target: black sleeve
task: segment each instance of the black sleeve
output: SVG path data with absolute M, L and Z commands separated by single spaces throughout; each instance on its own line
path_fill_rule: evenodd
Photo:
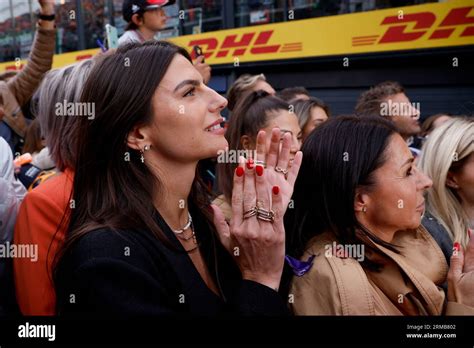
M 164 290 L 160 284 L 148 274 L 135 266 L 120 260 L 103 258 L 86 262 L 76 269 L 71 270 L 70 280 L 65 288 L 58 296 L 60 315 L 86 316 L 95 313 L 100 316 L 111 317 L 149 316 L 163 315 L 175 313 Z
M 249 316 L 284 316 L 289 315 L 289 311 L 284 301 L 278 292 L 266 286 L 256 282 L 248 280 L 242 280 L 240 287 L 230 301 L 233 311 L 240 315 Z
M 83 237 L 60 262 L 56 286 L 57 296 L 57 307 L 59 315 L 80 317 L 85 316 L 89 318 L 91 314 L 106 317 L 155 316 L 176 313 L 180 311 L 179 305 L 178 291 L 173 292 L 177 295 L 173 297 L 165 286 L 166 282 L 162 281 L 162 277 L 158 276 L 159 270 L 154 269 L 153 263 L 143 247 L 131 240 L 118 237 L 111 231 L 103 234 L 96 232 L 90 232 L 91 238 Z

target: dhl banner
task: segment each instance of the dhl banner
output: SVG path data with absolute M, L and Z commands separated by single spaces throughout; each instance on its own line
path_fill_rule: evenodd
M 86 50 L 54 55 L 53 62 L 53 68 L 56 68 L 72 64 L 78 61 L 85 59 L 91 58 L 96 54 L 100 52 L 100 49 L 90 49 Z M 22 69 L 27 60 L 19 60 L 11 62 L 4 63 L 0 63 L 0 73 L 7 70 L 18 70 Z
M 474 45 L 474 0 L 452 0 L 445 2 L 357 13 L 300 20 L 288 20 L 287 22 L 232 29 L 178 37 L 169 40 L 192 51 L 194 45 L 201 46 L 208 64 L 224 64 L 254 62 L 260 61 L 351 54 L 457 46 Z M 55 56 L 53 66 L 57 67 L 72 63 L 78 60 L 88 58 L 99 50 L 87 50 Z M 25 63 L 25 61 L 0 64 L 0 70 L 15 69 Z

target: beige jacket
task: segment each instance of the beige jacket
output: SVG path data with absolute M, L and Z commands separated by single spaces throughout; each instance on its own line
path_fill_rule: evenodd
M 45 73 L 51 69 L 55 46 L 55 30 L 49 30 L 38 27 L 34 43 L 26 66 L 19 74 L 7 82 L 0 81 L 0 103 L 3 107 L 4 111 L 3 121 L 7 123 L 11 129 L 21 137 L 25 136 L 27 125 L 23 114 L 21 108 L 31 97 L 39 85 Z
M 382 253 L 377 254 L 366 249 L 366 257 L 384 265 L 383 271 L 378 273 L 363 269 L 357 259 L 331 256 L 326 245 L 331 245 L 336 239 L 332 233 L 326 233 L 312 239 L 302 259 L 306 260 L 311 255 L 317 255 L 311 269 L 301 277 L 293 277 L 289 293 L 293 296 L 291 307 L 296 315 L 451 315 L 474 314 L 474 308 L 451 302 L 446 303 L 444 291 L 440 286 L 446 281 L 448 266 L 440 248 L 428 232 L 421 226 L 418 230 L 402 231 L 397 232 L 392 243 L 400 246 L 401 254 L 397 254 L 371 241 L 366 241 Z

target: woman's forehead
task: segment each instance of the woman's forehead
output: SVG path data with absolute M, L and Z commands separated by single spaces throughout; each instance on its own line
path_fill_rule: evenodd
M 176 54 L 172 61 L 161 82 L 160 81 L 160 86 L 165 86 L 174 89 L 181 81 L 185 80 L 200 79 L 201 76 L 191 63 L 186 58 L 179 54 Z

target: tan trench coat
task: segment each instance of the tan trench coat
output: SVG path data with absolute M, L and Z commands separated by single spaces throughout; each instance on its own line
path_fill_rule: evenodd
M 399 255 L 384 247 L 369 241 L 374 247 L 381 251 L 380 255 L 366 249 L 366 257 L 385 265 L 382 272 L 373 272 L 364 269 L 356 259 L 333 256 L 328 256 L 326 245 L 331 245 L 336 239 L 332 233 L 325 233 L 312 239 L 302 259 L 306 260 L 311 255 L 317 255 L 311 269 L 301 277 L 293 277 L 290 288 L 291 308 L 296 315 L 459 315 L 474 315 L 474 308 L 457 303 L 446 301 L 444 291 L 440 286 L 446 281 L 448 266 L 440 248 L 428 232 L 421 226 L 416 230 L 397 232 L 392 243 L 401 246 Z

